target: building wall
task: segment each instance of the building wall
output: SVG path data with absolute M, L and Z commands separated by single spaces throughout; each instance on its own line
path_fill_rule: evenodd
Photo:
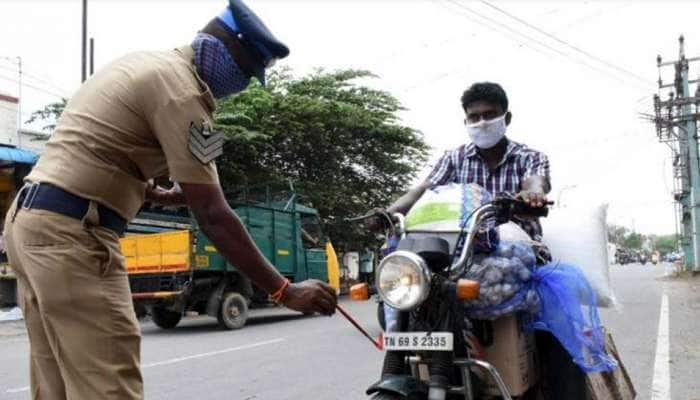
M 34 131 L 32 130 L 23 129 L 19 131 L 21 143 L 19 143 L 19 147 L 33 151 L 39 154 L 41 154 L 48 139 L 48 138 L 45 132 Z
M 17 125 L 18 103 L 18 99 L 14 97 L 1 94 L 0 92 L 0 144 L 17 145 Z

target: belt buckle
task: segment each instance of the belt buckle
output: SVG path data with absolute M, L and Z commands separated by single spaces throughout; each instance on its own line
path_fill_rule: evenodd
M 33 182 L 26 187 L 27 191 L 22 202 L 21 207 L 23 209 L 30 209 L 32 206 L 39 188 L 40 184 L 39 182 Z

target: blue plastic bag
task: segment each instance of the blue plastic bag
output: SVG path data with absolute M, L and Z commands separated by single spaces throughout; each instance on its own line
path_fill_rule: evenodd
M 533 272 L 532 283 L 540 297 L 541 305 L 539 310 L 533 317 L 530 328 L 550 332 L 555 336 L 572 357 L 574 362 L 585 372 L 594 372 L 611 371 L 617 368 L 617 362 L 605 352 L 605 333 L 595 306 L 589 306 L 597 304 L 596 294 L 581 271 L 576 266 L 559 263 L 551 263 L 537 269 Z
M 481 284 L 479 297 L 474 300 L 465 302 L 466 314 L 469 318 L 488 320 L 494 320 L 504 315 L 511 314 L 518 311 L 526 311 L 530 313 L 538 312 L 540 303 L 539 297 L 531 281 L 532 273 L 536 266 L 535 256 L 531 244 L 522 242 L 500 241 L 495 251 L 486 256 L 480 257 L 475 257 L 475 261 L 462 277 L 477 281 Z

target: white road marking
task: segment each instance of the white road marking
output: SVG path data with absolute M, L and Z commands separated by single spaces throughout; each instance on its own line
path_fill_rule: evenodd
M 242 350 L 245 350 L 262 346 L 284 342 L 287 339 L 281 338 L 235 347 L 209 352 L 191 355 L 190 356 L 180 357 L 152 363 L 142 365 L 142 369 L 150 368 L 160 366 L 169 365 L 195 359 L 210 357 Z M 30 390 L 30 387 L 20 387 L 22 388 L 7 389 L 6 393 L 11 394 L 24 392 Z
M 659 321 L 653 379 L 652 384 L 652 393 L 651 400 L 671 400 L 670 366 L 670 353 L 669 330 L 669 307 L 667 294 L 663 292 L 662 297 Z
M 182 357 L 161 361 L 143 365 L 142 366 L 143 369 L 158 366 L 173 364 L 189 360 L 201 358 L 209 357 L 232 352 L 236 351 L 249 349 L 266 345 L 278 343 L 285 341 L 286 340 L 281 338 L 271 340 L 237 347 L 235 347 L 221 350 Z
M 28 339 L 26 338 L 20 338 L 18 339 L 14 339 L 0 340 L 0 344 L 11 343 L 25 342 L 28 343 Z

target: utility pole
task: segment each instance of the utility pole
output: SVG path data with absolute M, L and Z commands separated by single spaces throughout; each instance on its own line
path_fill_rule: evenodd
M 21 108 L 22 102 L 22 60 L 21 56 L 17 56 L 18 66 L 18 86 L 18 113 L 17 146 L 21 148 L 21 138 L 22 122 L 23 124 L 22 117 L 22 106 Z
M 82 47 L 81 45 L 82 53 L 82 64 L 81 62 L 82 69 L 81 82 L 85 82 L 87 75 L 87 0 L 83 0 L 82 3 Z
M 93 75 L 94 71 L 94 43 L 94 38 L 91 37 L 89 43 L 90 43 L 89 60 L 89 76 Z
M 670 89 L 667 100 L 662 100 L 659 94 L 654 95 L 654 121 L 659 140 L 669 145 L 674 153 L 674 199 L 678 204 L 676 208 L 681 246 L 685 255 L 685 269 L 700 273 L 700 162 L 698 153 L 697 122 L 700 117 L 699 109 L 700 101 L 700 79 L 689 80 L 689 66 L 691 62 L 700 61 L 700 57 L 686 58 L 684 38 L 682 35 L 679 39 L 679 60 L 663 62 L 661 56 L 657 56 L 657 66 L 659 70 L 659 90 Z M 661 77 L 661 67 L 674 66 L 674 82 L 665 84 Z M 696 91 L 691 95 L 690 84 L 696 84 Z

